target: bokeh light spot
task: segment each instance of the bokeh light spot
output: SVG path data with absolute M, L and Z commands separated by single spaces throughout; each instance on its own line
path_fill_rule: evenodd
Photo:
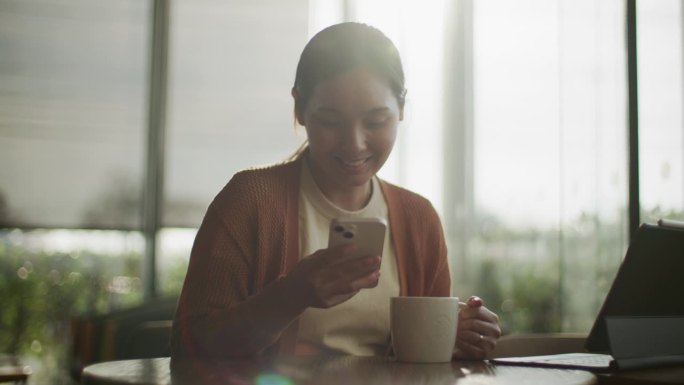
M 21 280 L 27 279 L 29 273 L 27 269 L 26 268 L 22 266 L 17 271 L 17 275 Z
M 38 353 L 40 353 L 42 350 L 42 344 L 37 340 L 33 340 L 30 346 L 30 348 L 33 352 Z

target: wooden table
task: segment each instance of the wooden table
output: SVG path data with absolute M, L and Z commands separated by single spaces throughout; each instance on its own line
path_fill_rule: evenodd
M 208 385 L 219 384 L 292 385 L 296 384 L 353 385 L 359 384 L 380 385 L 390 384 L 407 385 L 483 385 L 514 384 L 579 385 L 597 383 L 595 375 L 584 371 L 550 369 L 491 365 L 485 362 L 455 362 L 439 364 L 414 364 L 400 363 L 385 357 L 358 357 L 354 356 L 316 357 L 291 356 L 270 360 L 215 362 L 173 362 L 168 358 L 144 359 L 106 362 L 90 365 L 83 370 L 82 381 L 83 385 L 114 385 L 119 384 L 134 385 Z

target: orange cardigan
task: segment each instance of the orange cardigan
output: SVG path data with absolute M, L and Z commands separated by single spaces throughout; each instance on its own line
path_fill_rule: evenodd
M 174 356 L 186 356 L 187 346 L 197 342 L 189 332 L 188 324 L 206 315 L 210 309 L 228 308 L 246 299 L 291 270 L 299 262 L 299 200 L 301 156 L 295 160 L 263 168 L 242 171 L 236 174 L 211 203 L 195 239 L 187 273 L 173 324 L 172 349 Z M 448 269 L 446 244 L 440 220 L 431 203 L 421 196 L 381 180 L 381 188 L 387 203 L 391 237 L 396 253 L 401 296 L 450 296 L 450 274 Z M 294 321 L 282 334 L 270 351 L 293 352 L 296 340 L 298 323 Z

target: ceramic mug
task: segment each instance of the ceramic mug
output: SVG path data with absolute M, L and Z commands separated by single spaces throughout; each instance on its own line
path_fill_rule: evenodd
M 403 362 L 430 363 L 447 362 L 451 361 L 456 339 L 459 305 L 459 299 L 455 297 L 391 297 L 390 304 L 391 337 L 396 359 Z

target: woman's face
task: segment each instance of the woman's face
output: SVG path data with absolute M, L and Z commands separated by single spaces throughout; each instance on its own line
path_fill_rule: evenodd
M 397 99 L 386 81 L 367 70 L 360 68 L 334 77 L 318 84 L 315 88 L 299 119 L 306 128 L 309 144 L 310 167 L 319 187 L 328 196 L 360 188 L 367 188 L 369 180 L 378 172 L 388 158 L 395 142 L 398 125 L 404 115 Z

